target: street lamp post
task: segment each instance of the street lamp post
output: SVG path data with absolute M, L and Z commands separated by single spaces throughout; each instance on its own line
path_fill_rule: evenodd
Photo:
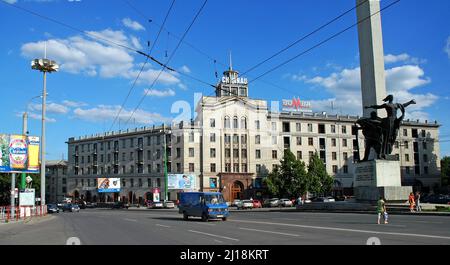
M 40 172 L 41 178 L 41 206 L 45 205 L 45 146 L 45 123 L 46 101 L 46 94 L 47 96 L 46 87 L 46 75 L 48 71 L 50 73 L 58 71 L 59 67 L 55 61 L 51 60 L 44 58 L 46 59 L 36 59 L 31 62 L 32 69 L 37 70 L 43 72 L 43 82 L 42 105 L 42 121 L 41 144 L 41 168 Z

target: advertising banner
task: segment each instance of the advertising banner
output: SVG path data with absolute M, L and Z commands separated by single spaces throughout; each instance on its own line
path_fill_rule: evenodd
M 98 187 L 97 185 L 98 191 L 99 192 L 120 192 L 121 185 L 120 180 L 120 178 L 99 178 L 97 179 Z
M 194 174 L 169 174 L 168 177 L 168 189 L 177 189 L 188 190 L 192 190 L 197 188 L 196 181 L 196 175 Z
M 0 134 L 0 173 L 39 173 L 39 143 L 40 145 L 39 137 L 18 135 L 10 135 Z

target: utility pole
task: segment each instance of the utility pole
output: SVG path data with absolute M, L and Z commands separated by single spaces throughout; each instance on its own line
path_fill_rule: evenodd
M 163 129 L 164 145 L 164 179 L 165 187 L 164 185 L 165 191 L 164 200 L 167 201 L 168 199 L 168 182 L 167 165 L 167 145 L 166 134 L 165 125 L 163 125 Z
M 11 219 L 14 220 L 15 216 L 15 186 L 16 173 L 12 173 L 11 176 L 11 190 L 10 194 L 11 210 Z
M 26 136 L 28 135 L 27 128 L 27 115 L 28 117 L 26 110 L 23 114 L 23 129 L 22 133 L 25 137 Z M 21 175 L 21 179 L 20 186 L 19 184 L 20 189 L 25 189 L 26 185 L 26 173 L 22 173 Z

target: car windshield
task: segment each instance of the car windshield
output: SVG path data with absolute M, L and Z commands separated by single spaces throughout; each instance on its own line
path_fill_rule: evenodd
M 206 203 L 213 204 L 225 203 L 224 202 L 224 200 L 222 196 L 220 195 L 205 195 L 205 199 Z
M 249 200 L 245 200 L 242 202 L 247 203 L 251 203 L 253 202 Z

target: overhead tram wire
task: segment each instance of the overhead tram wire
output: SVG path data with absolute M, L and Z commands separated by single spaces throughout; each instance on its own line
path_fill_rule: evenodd
M 219 64 L 225 67 L 227 66 L 226 64 L 214 58 L 195 46 L 183 39 L 182 43 L 188 46 L 213 62 L 215 61 Z M 169 30 L 162 25 L 148 17 L 140 10 L 133 5 L 129 0 L 121 0 L 124 2 L 131 8 L 139 15 L 143 18 L 147 20 L 148 19 L 152 20 L 155 25 L 162 27 L 164 31 L 169 32 Z M 172 32 L 169 34 L 175 38 L 179 40 L 182 38 Z
M 15 4 L 10 4 L 4 0 L 0 0 L 0 2 L 35 16 L 40 18 L 54 23 L 72 30 L 73 31 L 79 32 L 95 39 L 101 40 L 105 42 L 137 53 L 146 57 L 155 62 L 162 67 L 170 71 L 180 73 L 174 69 L 154 58 L 148 54 L 131 47 L 121 44 L 115 42 L 111 40 L 89 32 L 80 29 L 63 22 L 57 20 L 27 9 Z M 204 84 L 208 84 L 210 86 L 214 86 L 204 81 L 200 81 L 200 79 L 189 75 L 185 73 L 181 73 L 183 75 L 192 79 L 200 82 Z
M 124 100 L 117 114 L 114 119 L 112 124 L 110 128 L 110 132 L 111 131 L 122 111 L 131 93 L 134 89 L 136 84 L 140 77 L 144 69 L 148 62 L 149 58 L 146 55 L 146 59 L 136 77 L 132 85 L 129 90 L 127 95 Z M 149 51 L 150 56 L 159 38 L 162 31 L 163 26 L 164 26 L 173 7 L 176 0 L 173 0 L 166 14 L 162 25 L 161 25 L 156 38 L 151 47 Z
M 382 8 L 378 11 L 366 17 L 346 28 L 336 33 L 322 41 L 291 58 L 276 66 L 267 71 L 253 79 L 248 82 L 249 84 L 276 70 L 283 66 L 300 57 L 304 55 L 335 38 L 340 35 L 351 29 L 361 23 L 368 19 L 384 10 L 385 10 L 397 3 L 401 1 L 399 0 L 395 0 L 395 1 L 386 6 Z
M 172 52 L 165 65 L 169 64 L 169 63 L 172 59 L 176 53 L 182 42 L 186 36 L 201 13 L 205 6 L 208 1 L 209 0 L 205 0 L 188 27 L 185 31 L 183 35 L 173 52 Z M 134 110 L 125 124 L 126 126 L 131 119 L 134 115 L 136 111 L 140 106 L 146 97 L 148 93 L 153 87 L 163 72 L 166 67 L 162 67 L 157 76 L 154 80 L 149 90 L 148 88 L 145 93 Z

